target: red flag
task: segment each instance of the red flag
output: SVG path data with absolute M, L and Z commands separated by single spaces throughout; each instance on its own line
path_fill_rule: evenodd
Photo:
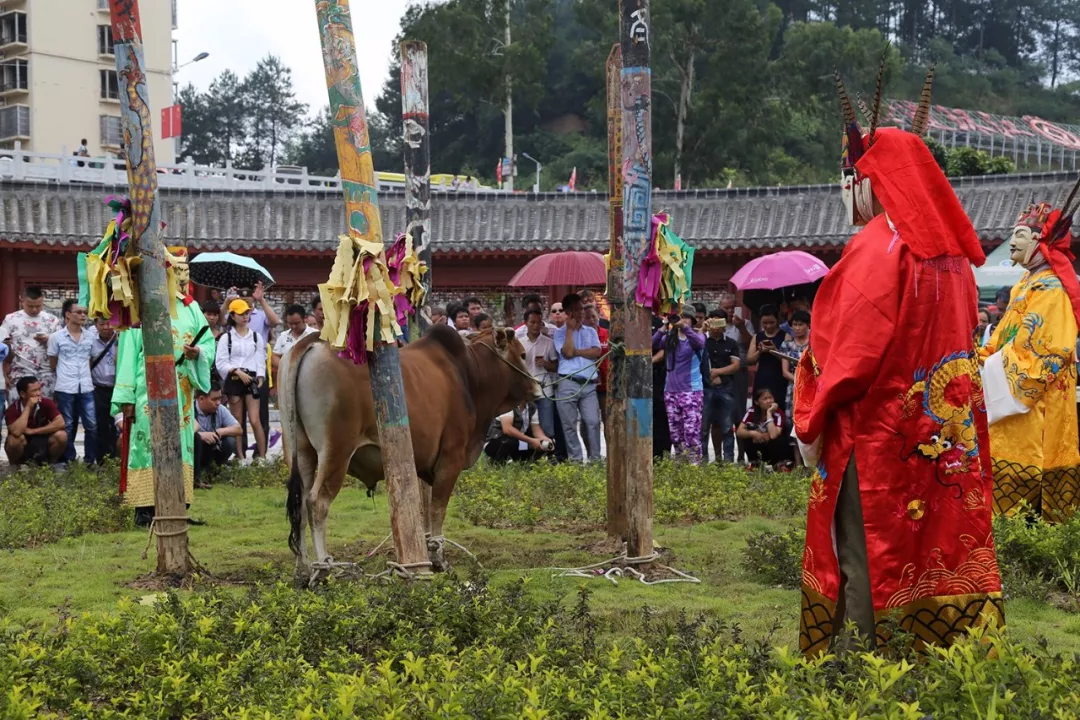
M 182 112 L 180 104 L 164 107 L 161 112 L 162 122 L 162 139 L 167 139 L 180 136 L 182 135 Z
M 576 181 L 577 177 L 576 166 L 572 169 L 572 173 L 569 182 L 569 188 L 572 193 L 576 190 Z
M 682 189 L 681 173 L 676 175 L 674 188 L 677 192 Z
M 496 171 L 496 175 L 497 185 L 501 186 L 503 181 L 502 160 L 497 163 Z

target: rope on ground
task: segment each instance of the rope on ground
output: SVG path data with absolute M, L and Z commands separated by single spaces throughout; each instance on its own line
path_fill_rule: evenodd
M 444 536 L 431 536 L 429 532 L 426 535 L 426 539 L 440 543 L 438 544 L 448 543 L 459 549 L 472 559 L 482 570 L 484 566 L 474 554 L 464 546 L 451 539 L 447 538 Z
M 372 556 L 376 553 L 389 541 L 392 536 L 392 533 L 390 533 L 372 550 L 367 553 L 366 557 L 370 558 Z
M 634 565 L 650 564 L 659 558 L 659 554 L 654 552 L 647 556 L 629 557 L 624 553 L 611 559 L 588 565 L 572 568 L 536 568 L 536 570 L 553 570 L 558 571 L 551 577 L 578 577 L 587 579 L 602 578 L 609 581 L 614 585 L 618 585 L 616 578 L 622 578 L 628 576 L 633 576 L 645 585 L 654 585 L 666 583 L 679 583 L 684 582 L 700 584 L 701 580 L 680 570 L 664 565 L 656 565 L 660 568 L 676 575 L 677 577 L 651 580 L 643 573 L 635 569 Z M 620 562 L 625 565 L 612 567 L 605 571 L 599 569 L 607 565 Z
M 373 576 L 373 579 L 379 579 L 393 575 L 409 580 L 426 579 L 433 577 L 432 573 L 428 573 L 420 574 L 413 572 L 414 569 L 423 568 L 431 569 L 432 565 L 431 561 L 425 561 L 413 563 L 403 564 L 392 561 L 387 561 L 388 569 Z

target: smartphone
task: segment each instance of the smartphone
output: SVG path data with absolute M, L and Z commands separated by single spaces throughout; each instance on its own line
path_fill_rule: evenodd
M 739 318 L 743 318 L 743 308 L 740 306 L 736 306 L 734 309 L 734 315 Z

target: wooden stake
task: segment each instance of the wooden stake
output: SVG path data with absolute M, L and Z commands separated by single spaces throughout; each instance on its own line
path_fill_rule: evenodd
M 348 0 L 316 0 L 315 4 L 322 47 L 332 120 L 339 162 L 349 235 L 381 244 L 383 237 L 371 151 Z M 389 496 L 392 534 L 398 562 L 414 572 L 429 572 L 428 557 L 421 511 L 421 502 L 397 344 L 377 343 L 370 356 L 370 375 L 380 446 Z
M 653 503 L 652 480 L 652 405 L 651 328 L 650 313 L 637 303 L 636 296 L 640 268 L 648 252 L 651 235 L 651 195 L 652 185 L 651 118 L 650 17 L 648 0 L 620 0 L 620 10 L 622 67 L 621 74 L 623 205 L 623 236 L 625 263 L 624 285 L 626 314 L 626 357 L 625 366 L 626 388 L 626 442 L 627 554 L 632 557 L 644 557 L 653 554 L 652 527 Z
M 402 102 L 404 165 L 406 180 L 406 233 L 411 235 L 419 260 L 426 264 L 428 270 L 424 277 L 425 299 L 431 292 L 432 257 L 430 231 L 431 219 L 430 158 L 428 82 L 428 57 L 426 44 L 421 41 L 405 41 L 400 44 L 401 65 L 400 78 Z M 409 320 L 409 342 L 415 341 L 427 330 L 430 318 L 424 315 L 426 308 L 417 308 L 417 312 Z M 430 532 L 430 520 L 431 486 L 421 480 L 419 484 L 425 532 Z
M 607 298 L 611 309 L 610 342 L 614 344 L 625 342 L 625 320 L 624 259 L 622 233 L 623 216 L 621 76 L 622 62 L 620 45 L 616 44 L 612 48 L 607 61 L 607 73 L 610 234 L 609 267 L 607 279 Z M 626 401 L 625 355 L 615 351 L 610 358 L 611 369 L 607 399 L 608 438 L 607 465 L 607 534 L 609 539 L 622 543 L 626 538 Z
M 176 375 L 170 311 L 174 298 L 169 297 L 153 141 L 153 126 L 146 75 L 138 0 L 110 0 L 110 13 L 120 96 L 121 112 L 132 214 L 132 236 L 142 260 L 138 268 L 141 329 L 143 340 L 153 463 L 156 516 L 181 519 L 154 522 L 157 538 L 157 575 L 186 576 L 191 570 L 188 542 Z

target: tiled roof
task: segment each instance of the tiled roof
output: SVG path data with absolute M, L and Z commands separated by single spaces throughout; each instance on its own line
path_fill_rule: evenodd
M 837 185 L 716 190 L 656 191 L 653 196 L 654 210 L 670 210 L 676 232 L 694 247 L 706 250 L 770 249 L 844 244 L 853 231 L 844 221 Z M 342 198 L 335 193 L 243 192 L 164 189 L 160 191 L 167 240 L 203 250 L 266 251 L 330 251 L 336 247 L 336 237 L 345 230 Z M 451 193 L 433 195 L 432 235 L 436 251 L 539 251 L 567 249 L 604 250 L 608 244 L 608 205 L 606 195 L 588 193 L 496 194 Z M 127 188 L 92 185 L 54 185 L 0 181 L 0 242 L 28 242 L 45 245 L 88 245 L 99 240 L 110 217 L 102 201 L 111 194 L 123 194 Z M 953 184 L 983 241 L 1007 237 L 1019 211 L 1034 199 L 1062 203 L 1076 177 L 1068 172 L 961 178 Z M 404 227 L 404 196 L 399 193 L 385 193 L 380 197 L 384 229 L 388 234 Z

